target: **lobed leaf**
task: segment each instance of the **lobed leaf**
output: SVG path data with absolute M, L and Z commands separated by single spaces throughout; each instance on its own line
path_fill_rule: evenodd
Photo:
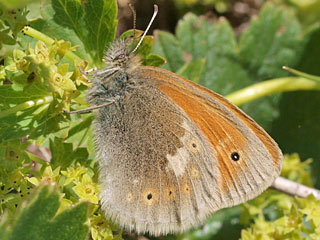
M 70 41 L 74 46 L 79 44 L 80 48 L 75 52 L 84 59 L 88 60 L 91 64 L 99 66 L 101 65 L 101 61 L 105 50 L 108 45 L 115 37 L 115 31 L 117 23 L 116 19 L 117 9 L 115 0 L 91 0 L 82 2 L 71 0 L 52 0 L 52 4 L 45 4 L 41 7 L 43 15 L 43 19 L 38 19 L 32 22 L 31 21 L 31 26 L 53 38 L 58 39 L 62 39 Z
M 88 227 L 84 224 L 87 218 L 88 207 L 86 203 L 82 203 L 70 209 L 67 209 L 56 215 L 59 205 L 59 197 L 52 186 L 41 186 L 29 200 L 27 205 L 21 207 L 20 212 L 12 222 L 6 217 L 2 217 L 0 224 L 0 238 L 4 240 L 31 239 L 38 240 L 48 239 L 56 240 L 54 239 L 77 240 L 85 239 L 88 232 Z

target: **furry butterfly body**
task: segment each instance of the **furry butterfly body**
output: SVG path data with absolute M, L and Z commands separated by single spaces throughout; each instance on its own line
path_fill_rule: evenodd
M 106 106 L 96 110 L 94 125 L 95 143 L 99 161 L 99 181 L 102 187 L 101 196 L 102 208 L 107 216 L 125 228 L 140 233 L 148 232 L 153 235 L 181 232 L 204 221 L 207 216 L 222 208 L 233 206 L 253 198 L 269 187 L 280 172 L 282 163 L 282 153 L 271 137 L 257 124 L 238 108 L 219 95 L 173 73 L 160 68 L 141 66 L 139 59 L 130 49 L 126 40 L 117 40 L 110 47 L 106 55 L 107 68 L 97 73 L 93 80 L 93 86 L 88 90 L 87 99 L 93 106 L 101 105 L 111 102 Z

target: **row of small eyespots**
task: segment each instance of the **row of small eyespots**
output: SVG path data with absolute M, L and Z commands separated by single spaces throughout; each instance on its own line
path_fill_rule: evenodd
M 142 200 L 143 203 L 147 205 L 152 205 L 157 203 L 159 199 L 159 192 L 157 189 L 153 188 L 146 188 L 148 189 L 144 190 L 141 196 Z M 174 199 L 176 196 L 176 188 L 173 186 L 168 186 L 164 188 L 164 194 L 162 197 L 165 201 L 169 201 Z M 193 166 L 190 169 L 190 174 L 193 179 L 197 179 L 200 175 L 199 170 L 197 167 Z M 181 188 L 182 193 L 185 195 L 189 195 L 192 189 L 188 183 L 184 183 L 182 187 Z M 136 200 L 133 193 L 129 192 L 126 197 L 126 201 L 130 203 Z

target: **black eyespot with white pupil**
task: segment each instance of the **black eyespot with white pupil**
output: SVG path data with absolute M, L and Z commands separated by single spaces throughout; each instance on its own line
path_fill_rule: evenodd
M 237 152 L 233 152 L 231 155 L 231 159 L 234 161 L 236 161 L 240 160 L 240 156 Z

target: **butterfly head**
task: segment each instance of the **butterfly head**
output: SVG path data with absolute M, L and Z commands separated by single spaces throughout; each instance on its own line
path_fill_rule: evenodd
M 93 83 L 90 89 L 88 90 L 86 99 L 90 103 L 96 105 L 100 105 L 105 103 L 103 99 L 107 98 L 111 98 L 125 94 L 130 86 L 135 84 L 135 79 L 131 77 L 132 70 L 141 65 L 140 64 L 140 58 L 137 54 L 133 52 L 134 41 L 132 37 L 124 39 L 120 38 L 115 40 L 109 47 L 105 53 L 104 60 L 106 64 L 106 67 L 100 70 L 95 72 L 94 76 L 91 81 Z
M 107 68 L 127 69 L 132 63 L 131 59 L 132 60 L 135 55 L 132 50 L 132 38 L 123 39 L 119 38 L 112 43 L 106 52 L 105 57 L 104 59 L 107 64 Z

